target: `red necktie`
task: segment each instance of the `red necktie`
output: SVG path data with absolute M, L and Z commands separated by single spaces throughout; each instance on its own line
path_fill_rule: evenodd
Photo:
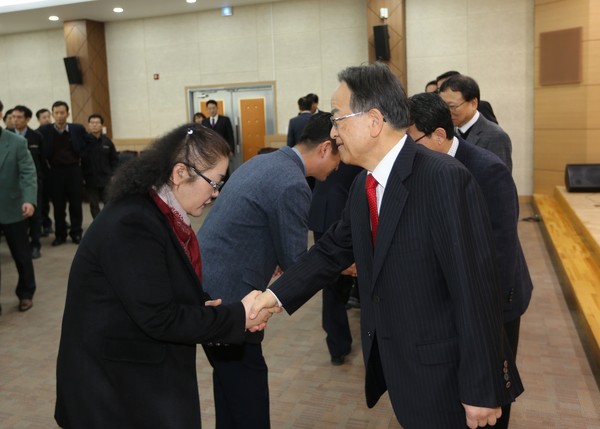
M 366 180 L 366 190 L 367 198 L 369 209 L 371 225 L 373 246 L 375 246 L 378 222 L 378 218 L 377 199 L 376 190 L 378 183 L 372 174 L 368 174 Z

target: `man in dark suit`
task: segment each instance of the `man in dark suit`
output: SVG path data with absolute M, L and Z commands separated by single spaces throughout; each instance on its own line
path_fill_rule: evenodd
M 517 190 L 511 175 L 504 163 L 491 152 L 468 143 L 459 137 L 455 137 L 451 115 L 447 106 L 438 94 L 423 94 L 412 96 L 409 100 L 412 125 L 408 129 L 409 135 L 420 143 L 432 150 L 453 156 L 463 164 L 473 175 L 483 192 L 491 222 L 502 289 L 502 301 L 504 320 L 504 328 L 511 348 L 516 358 L 519 337 L 520 319 L 530 303 L 533 286 L 518 236 L 518 227 L 519 207 Z M 495 427 L 497 429 L 507 428 L 510 414 L 510 404 L 503 407 L 502 414 Z
M 334 282 L 323 289 L 322 312 L 322 325 L 327 335 L 326 342 L 331 358 L 331 364 L 340 365 L 344 363 L 346 356 L 351 352 L 352 337 L 349 324 L 346 306 L 354 281 L 354 276 L 342 273 Z M 357 166 L 340 163 L 338 170 L 333 173 L 324 181 L 317 182 L 313 190 L 311 205 L 309 211 L 308 226 L 313 232 L 316 243 L 329 227 L 339 220 L 348 197 L 349 190 L 356 176 L 363 169 Z
M 292 313 L 355 259 L 361 298 L 361 338 L 366 371 L 365 389 L 368 407 L 373 407 L 387 389 L 398 421 L 406 429 L 448 429 L 494 425 L 501 412 L 500 407 L 513 401 L 523 389 L 510 352 L 504 349 L 500 289 L 491 228 L 483 196 L 473 177 L 460 162 L 416 144 L 406 133 L 409 122 L 408 102 L 400 81 L 383 63 L 347 68 L 338 75 L 340 82 L 332 97 L 334 127 L 331 136 L 339 147 L 342 161 L 365 168 L 354 183 L 342 218 L 292 267 L 264 293 L 257 298 L 253 313 L 264 306 L 272 306 L 277 297 L 287 312 Z
M 255 290 L 264 290 L 276 271 L 288 269 L 307 249 L 308 228 L 307 223 L 311 193 L 305 178 L 308 174 L 322 181 L 336 169 L 339 163 L 339 152 L 329 136 L 331 125 L 329 112 L 312 116 L 299 143 L 293 149 L 285 146 L 277 151 L 252 158 L 235 171 L 219 196 L 197 235 L 200 246 L 203 265 L 203 286 L 210 296 L 222 299 L 224 304 L 239 301 L 238 297 Z M 244 345 L 230 345 L 226 347 L 204 346 L 205 352 L 214 370 L 213 374 L 217 429 L 266 429 L 270 427 L 268 370 L 262 350 L 263 333 L 247 334 Z
M 477 109 L 485 118 L 494 123 L 499 124 L 491 105 L 488 101 L 482 100 L 478 100 L 478 104 Z M 435 84 L 437 93 L 439 89 L 444 82 L 449 78 L 453 76 L 460 75 L 459 71 L 449 71 L 442 74 L 436 78 L 436 81 L 429 82 Z M 426 86 L 426 93 L 431 91 L 427 91 L 427 87 Z
M 0 228 L 4 234 L 19 275 L 16 291 L 19 301 L 19 311 L 28 311 L 33 305 L 32 299 L 36 289 L 35 277 L 27 231 L 28 224 L 27 219 L 33 215 L 37 201 L 37 177 L 34 163 L 30 153 L 27 148 L 27 141 L 22 137 L 0 128 Z M 3 106 L 0 101 L 0 117 L 2 114 Z
M 81 167 L 81 156 L 85 149 L 87 134 L 83 125 L 74 123 L 67 123 L 69 112 L 68 104 L 63 101 L 56 101 L 52 107 L 52 113 L 55 123 L 42 126 L 38 129 L 44 138 L 45 146 L 45 155 L 49 165 L 48 177 L 51 190 L 52 202 L 54 206 L 55 236 L 52 246 L 57 246 L 66 242 L 67 233 L 66 214 L 67 202 L 69 207 L 70 227 L 69 234 L 74 244 L 80 243 L 83 230 L 82 225 L 83 181 Z
M 294 147 L 299 141 L 305 127 L 312 115 L 311 110 L 312 104 L 312 99 L 305 96 L 300 98 L 298 101 L 298 105 L 299 111 L 298 115 L 290 119 L 288 127 L 287 140 L 287 146 Z
M 450 109 L 454 125 L 458 130 L 458 134 L 468 142 L 488 150 L 497 155 L 512 173 L 512 161 L 511 157 L 512 147 L 510 138 L 504 130 L 494 123 L 485 118 L 478 110 L 480 94 L 479 86 L 475 80 L 467 76 L 457 75 L 448 79 L 441 85 L 439 93 Z
M 209 118 L 203 119 L 201 123 L 203 126 L 211 128 L 224 138 L 230 146 L 231 154 L 235 154 L 235 145 L 233 129 L 230 119 L 226 116 L 218 114 L 218 103 L 214 100 L 207 100 L 207 110 L 209 114 Z
M 44 177 L 47 166 L 44 156 L 44 151 L 43 138 L 40 133 L 30 128 L 28 124 L 33 114 L 31 110 L 27 107 L 22 105 L 16 105 L 12 115 L 15 128 L 11 130 L 26 139 L 29 150 L 35 165 L 37 178 L 37 192 L 36 209 L 29 221 L 29 233 L 32 258 L 37 259 L 41 257 L 41 244 L 40 240 L 42 232 L 42 215 L 41 210 L 43 189 Z

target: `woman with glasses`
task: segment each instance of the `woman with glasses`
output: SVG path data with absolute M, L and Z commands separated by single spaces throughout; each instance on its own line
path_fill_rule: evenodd
M 190 225 L 189 216 L 200 216 L 204 209 L 219 192 L 228 166 L 229 146 L 218 134 L 202 126 L 193 124 L 178 127 L 157 141 L 137 158 L 124 165 L 116 172 L 109 189 L 108 204 L 93 222 L 83 238 L 74 258 L 70 271 L 57 366 L 57 396 L 55 419 L 62 428 L 201 428 L 196 371 L 196 343 L 226 344 L 243 342 L 245 329 L 253 331 L 263 329 L 274 309 L 261 315 L 257 324 L 248 318 L 249 308 L 257 292 L 250 293 L 240 302 L 222 306 L 220 300 L 212 300 L 202 289 L 202 265 L 196 236 Z

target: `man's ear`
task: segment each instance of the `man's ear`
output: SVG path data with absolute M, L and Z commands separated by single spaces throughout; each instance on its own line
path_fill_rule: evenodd
M 376 108 L 371 108 L 367 113 L 369 120 L 369 124 L 371 131 L 371 136 L 374 137 L 378 136 L 381 133 L 385 119 L 382 113 Z
M 436 128 L 433 133 L 438 144 L 442 144 L 447 138 L 447 136 L 446 131 L 442 128 Z
M 331 152 L 332 146 L 332 141 L 328 139 L 321 143 L 319 147 L 319 154 L 322 156 L 320 157 L 325 157 L 330 150 Z

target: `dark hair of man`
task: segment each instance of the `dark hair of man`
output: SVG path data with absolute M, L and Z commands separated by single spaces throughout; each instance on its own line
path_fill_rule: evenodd
M 146 195 L 152 187 L 159 188 L 168 183 L 172 172 L 173 166 L 179 162 L 197 167 L 200 171 L 205 171 L 215 166 L 221 159 L 229 157 L 230 150 L 227 142 L 217 133 L 212 130 L 194 123 L 179 126 L 154 142 L 136 158 L 129 161 L 118 168 L 109 186 L 108 195 L 108 201 L 115 202 L 129 195 Z M 192 181 L 197 179 L 197 175 L 188 167 Z
M 338 75 L 338 81 L 346 83 L 351 92 L 350 105 L 352 112 L 366 112 L 374 108 L 378 109 L 392 128 L 397 130 L 408 127 L 410 118 L 407 97 L 401 82 L 390 70 L 387 65 L 379 62 L 373 64 L 349 67 L 341 71 Z
M 88 122 L 95 118 L 99 119 L 101 124 L 104 124 L 104 120 L 102 116 L 100 114 L 96 113 L 92 114 L 88 117 Z
M 69 112 L 69 107 L 67 103 L 63 101 L 57 101 L 53 103 L 52 107 L 52 111 L 54 111 L 54 109 L 58 107 L 63 106 L 65 107 L 67 112 Z
M 214 106 L 218 106 L 218 104 L 215 100 L 211 99 L 209 100 L 208 100 L 206 104 L 207 104 L 207 106 L 211 104 L 216 105 Z
M 456 75 L 460 75 L 460 72 L 456 71 L 448 71 L 444 73 L 443 73 L 436 78 L 436 85 L 440 80 L 444 80 Z
M 319 98 L 317 94 L 311 93 L 310 93 L 305 96 L 311 103 L 317 103 L 319 102 Z
M 303 111 L 307 111 L 311 109 L 312 105 L 312 101 L 305 96 L 298 99 L 298 104 L 299 110 Z
M 328 140 L 332 142 L 332 153 L 336 154 L 338 152 L 338 148 L 334 141 L 330 136 L 332 125 L 330 118 L 333 116 L 328 112 L 319 112 L 318 114 L 312 115 L 304 129 L 299 140 L 298 145 L 302 145 L 310 149 L 317 147 L 320 144 Z
M 206 116 L 201 112 L 196 112 L 193 116 L 193 120 L 194 120 L 199 117 L 202 119 L 206 119 Z
M 444 82 L 441 86 L 439 90 L 440 93 L 449 90 L 456 92 L 460 92 L 464 100 L 468 102 L 476 98 L 479 103 L 480 97 L 480 90 L 478 85 L 476 81 L 469 76 L 461 75 L 455 75 Z
M 36 117 L 39 121 L 41 115 L 46 112 L 50 113 L 50 110 L 49 110 L 45 108 L 41 108 L 43 109 L 39 109 L 36 113 Z
M 14 109 L 8 109 L 5 113 L 3 117 L 3 120 L 6 122 L 7 117 L 12 114 L 12 113 Z
M 437 93 L 420 93 L 409 98 L 409 104 L 411 120 L 411 124 L 415 125 L 417 129 L 427 135 L 431 135 L 437 128 L 441 128 L 445 130 L 447 139 L 452 139 L 454 136 L 454 128 L 450 111 L 447 104 L 444 101 Z
M 433 81 L 430 81 L 426 84 L 425 89 L 427 89 L 427 87 L 431 85 L 436 85 L 437 87 L 437 81 L 435 80 L 431 80 Z
M 4 107 L 2 102 L 0 100 L 0 112 L 4 111 L 3 110 L 3 106 Z
M 13 111 L 18 111 L 22 113 L 23 113 L 24 117 L 28 119 L 31 119 L 32 117 L 32 111 L 27 107 L 22 105 L 18 105 L 13 108 Z

